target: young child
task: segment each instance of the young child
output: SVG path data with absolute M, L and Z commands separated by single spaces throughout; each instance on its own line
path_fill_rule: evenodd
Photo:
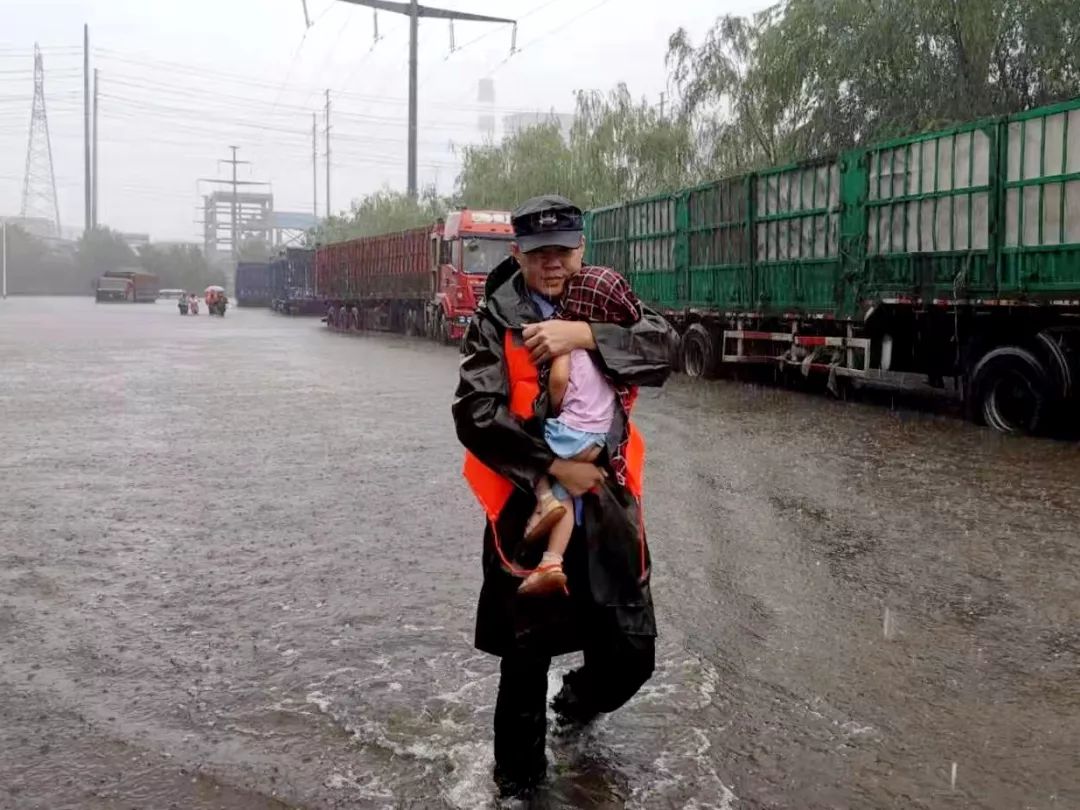
M 605 447 L 615 414 L 617 392 L 586 350 L 577 349 L 552 361 L 547 385 L 552 409 L 558 415 L 545 421 L 545 441 L 559 458 L 595 463 Z M 544 476 L 536 487 L 537 507 L 526 528 L 525 543 L 531 543 L 549 535 L 548 543 L 540 564 L 518 588 L 521 594 L 542 595 L 565 590 L 566 578 L 562 568 L 563 555 L 569 543 L 575 523 L 573 500 L 561 485 Z M 642 317 L 641 304 L 624 278 L 609 268 L 586 266 L 567 281 L 560 303 L 558 318 L 631 326 Z

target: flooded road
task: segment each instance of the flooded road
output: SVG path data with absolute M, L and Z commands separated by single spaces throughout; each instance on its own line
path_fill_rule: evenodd
M 88 299 L 13 299 L 0 303 L 0 808 L 476 808 L 492 806 L 490 731 L 498 662 L 470 647 L 479 582 L 481 517 L 459 475 L 461 452 L 449 421 L 456 352 L 413 339 L 328 335 L 315 320 L 291 320 L 259 310 L 232 310 L 226 319 L 179 317 L 171 304 L 98 306 Z M 947 417 L 838 402 L 792 392 L 676 378 L 664 391 L 642 396 L 639 420 L 649 443 L 646 512 L 655 565 L 654 591 L 661 634 L 657 674 L 629 705 L 577 735 L 551 737 L 550 787 L 531 806 L 558 808 L 1079 808 L 1080 789 L 1080 449 L 1076 444 L 1004 439 Z M 550 687 L 576 659 L 560 659 Z

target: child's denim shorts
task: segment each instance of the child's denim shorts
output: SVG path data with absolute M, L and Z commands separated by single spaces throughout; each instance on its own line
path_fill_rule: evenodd
M 606 444 L 607 434 L 585 432 L 570 427 L 556 419 L 547 419 L 545 423 L 545 440 L 551 450 L 559 457 L 563 459 L 572 459 L 584 451 L 594 446 L 602 447 Z M 559 500 L 567 500 L 571 497 L 557 480 L 552 480 L 552 493 Z

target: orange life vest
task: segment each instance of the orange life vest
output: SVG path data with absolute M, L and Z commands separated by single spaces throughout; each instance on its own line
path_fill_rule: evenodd
M 534 404 L 540 393 L 538 369 L 531 359 L 529 349 L 515 340 L 515 333 L 507 328 L 504 340 L 504 352 L 509 384 L 509 408 L 512 415 L 524 422 L 534 417 Z M 514 485 L 506 478 L 488 467 L 470 452 L 466 451 L 463 473 L 490 521 L 495 523 L 513 492 Z M 645 443 L 632 422 L 628 422 L 628 442 L 625 452 L 627 467 L 627 487 L 640 505 L 642 495 Z

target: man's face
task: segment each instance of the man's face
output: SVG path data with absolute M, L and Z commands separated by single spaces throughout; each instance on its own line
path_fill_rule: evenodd
M 577 248 L 548 246 L 523 254 L 515 243 L 512 247 L 512 253 L 522 267 L 527 287 L 549 298 L 556 298 L 561 295 L 566 281 L 581 269 L 584 247 L 584 237 Z

